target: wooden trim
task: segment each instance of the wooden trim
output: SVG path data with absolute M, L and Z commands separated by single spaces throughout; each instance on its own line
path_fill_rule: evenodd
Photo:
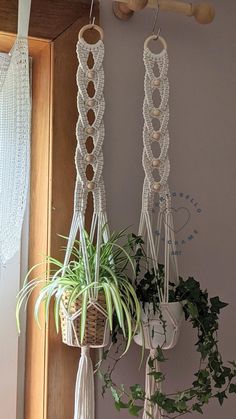
M 31 171 L 30 227 L 29 252 L 29 267 L 42 261 L 43 255 L 50 254 L 57 257 L 63 258 L 63 254 L 60 250 L 61 245 L 65 244 L 57 234 L 68 235 L 72 216 L 75 176 L 74 154 L 76 145 L 75 128 L 78 116 L 76 100 L 77 96 L 76 73 L 77 67 L 76 44 L 80 28 L 88 22 L 88 6 L 83 11 L 83 15 L 53 41 L 34 38 L 30 38 L 29 45 L 30 55 L 32 59 L 32 126 Z M 25 397 L 25 412 L 24 419 L 71 419 L 73 415 L 75 382 L 80 353 L 78 349 L 68 347 L 62 343 L 61 336 L 56 334 L 52 314 L 50 317 L 49 328 L 44 325 L 43 313 L 41 313 L 41 331 L 35 323 L 33 316 L 33 308 L 36 295 L 29 302 L 27 317 Z M 9 52 L 15 40 L 15 35 L 0 32 L 0 51 Z M 87 220 L 89 226 L 92 206 L 90 201 Z M 43 266 L 36 271 L 40 275 L 47 267 Z M 92 30 L 89 35 L 93 41 L 95 35 Z M 96 5 L 95 14 L 98 20 L 98 9 Z
M 51 221 L 50 254 L 62 260 L 63 256 L 61 249 L 66 243 L 58 234 L 68 236 L 72 217 L 75 176 L 74 154 L 76 145 L 75 128 L 78 116 L 76 99 L 77 95 L 76 75 L 77 67 L 76 45 L 79 29 L 85 21 L 78 21 L 53 42 L 52 46 L 53 58 L 51 72 L 52 84 L 52 117 L 53 145 L 50 177 L 53 179 L 51 193 Z M 61 340 L 61 335 L 56 334 L 54 323 L 53 314 L 51 314 L 48 335 L 48 368 L 47 411 L 44 418 L 68 419 L 73 417 L 74 399 L 74 387 L 79 357 L 79 349 L 66 347 Z
M 32 68 L 33 69 L 32 76 L 33 83 L 32 88 L 32 136 L 31 159 L 30 225 L 29 252 L 29 266 L 32 266 L 42 260 L 42 255 L 49 254 L 50 244 L 50 227 L 51 223 L 50 204 L 51 179 L 49 175 L 49 171 L 51 164 L 52 131 L 51 122 L 51 79 L 50 75 L 51 71 L 52 48 L 50 43 L 44 43 L 44 46 L 33 59 Z M 26 361 L 25 402 L 25 419 L 31 418 L 37 419 L 41 419 L 45 418 L 47 381 L 47 355 L 48 335 L 46 327 L 44 325 L 44 319 L 41 313 L 42 331 L 35 324 L 33 316 L 33 308 L 36 295 L 31 300 L 28 307 L 27 326 Z M 37 270 L 37 274 L 42 273 L 46 267 L 42 267 Z
M 48 172 L 50 153 L 51 125 L 50 110 L 50 92 L 51 44 L 47 42 L 30 38 L 29 43 L 29 52 L 32 59 L 32 132 L 31 155 L 31 175 L 30 236 L 29 265 L 31 266 L 38 262 L 40 255 L 48 253 L 49 249 L 50 225 L 48 207 L 48 199 L 50 186 Z M 41 330 L 35 326 L 33 318 L 33 311 L 34 297 L 29 303 L 27 320 L 26 355 L 26 373 L 25 386 L 27 397 L 25 397 L 25 418 L 44 419 L 43 413 L 45 400 L 44 388 L 47 381 L 46 364 L 46 355 L 47 335 L 45 326 Z M 15 36 L 8 34 L 0 33 L 0 48 L 1 52 L 9 52 L 15 40 Z
M 36 61 L 39 54 L 43 49 L 47 45 L 51 43 L 48 40 L 39 38 L 30 37 L 29 40 L 29 53 L 31 57 Z M 15 35 L 4 31 L 0 31 L 0 52 L 2 52 L 9 53 L 15 41 Z
M 51 197 L 52 201 L 51 232 L 50 254 L 57 258 L 62 259 L 64 254 L 60 248 L 65 245 L 65 240 L 57 235 L 68 236 L 72 218 L 74 189 L 76 173 L 74 159 L 76 144 L 75 128 L 78 116 L 77 105 L 77 92 L 76 75 L 78 63 L 76 52 L 76 45 L 80 28 L 87 23 L 87 18 L 78 21 L 53 42 L 53 63 L 52 67 L 53 93 L 52 100 L 53 114 L 52 119 L 53 141 L 52 164 L 51 168 L 52 186 Z M 48 343 L 48 398 L 46 418 L 50 419 L 54 417 L 58 419 L 73 418 L 76 375 L 80 356 L 79 348 L 70 348 L 62 343 L 61 336 L 56 334 L 53 316 L 51 314 Z M 98 35 L 92 31 L 88 35 L 92 41 Z M 87 212 L 87 218 L 91 221 L 91 202 Z M 59 398 L 59 394 L 64 396 Z
M 41 38 L 51 40 L 55 39 L 74 23 L 85 16 L 89 17 L 90 1 L 88 0 L 32 0 L 31 13 L 29 31 L 31 37 Z M 0 0 L 0 27 L 3 32 L 16 34 L 17 30 L 17 25 L 18 3 L 16 0 Z

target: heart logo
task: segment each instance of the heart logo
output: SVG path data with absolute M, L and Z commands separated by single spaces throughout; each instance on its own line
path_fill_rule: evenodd
M 191 214 L 188 208 L 184 207 L 174 208 L 172 206 L 171 210 L 174 220 L 174 224 L 175 228 L 174 229 L 167 223 L 166 223 L 171 230 L 176 234 L 183 230 L 184 228 L 189 222 L 191 218 Z

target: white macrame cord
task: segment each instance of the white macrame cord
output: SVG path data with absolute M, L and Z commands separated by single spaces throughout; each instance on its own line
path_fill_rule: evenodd
M 148 254 L 151 258 L 154 270 L 158 271 L 158 261 L 160 253 L 161 233 L 164 226 L 165 246 L 165 282 L 164 291 L 159 290 L 160 298 L 160 302 L 168 302 L 169 294 L 168 289 L 169 285 L 170 261 L 174 262 L 173 263 L 175 274 L 175 281 L 178 281 L 178 270 L 175 245 L 170 192 L 168 184 L 168 180 L 170 169 L 170 164 L 168 155 L 169 141 L 168 123 L 169 119 L 169 82 L 167 76 L 169 62 L 165 40 L 161 36 L 159 39 L 163 46 L 162 52 L 156 54 L 152 53 L 148 47 L 148 44 L 151 39 L 155 39 L 155 35 L 148 38 L 145 42 L 143 60 L 144 58 L 145 71 L 144 88 L 145 94 L 143 106 L 144 125 L 143 134 L 143 165 L 145 176 L 143 188 L 142 207 L 140 221 L 139 234 L 146 238 Z M 152 217 L 155 200 L 158 196 L 159 204 L 159 212 L 154 227 Z M 160 148 L 160 155 L 154 155 L 153 148 L 153 143 L 158 143 Z M 154 95 L 157 90 L 160 97 L 160 102 L 157 107 L 154 103 Z M 155 119 L 159 124 L 159 128 L 155 130 L 154 125 Z M 156 75 L 154 71 L 157 66 L 158 74 Z M 160 177 L 156 181 L 156 175 Z
M 92 307 L 102 314 L 106 319 L 103 343 L 98 345 L 83 346 L 79 339 L 78 332 L 74 326 L 74 321 L 81 316 L 81 308 L 76 313 L 70 314 L 62 303 L 62 310 L 67 322 L 67 344 L 74 346 L 82 347 L 76 383 L 74 419 L 95 419 L 94 394 L 94 374 L 92 362 L 90 356 L 90 347 L 97 348 L 104 347 L 107 343 L 107 332 L 108 324 L 106 311 L 99 303 L 97 284 L 99 280 L 100 246 L 109 239 L 109 232 L 107 223 L 105 189 L 102 175 L 103 163 L 102 147 L 105 133 L 103 119 L 105 107 L 104 94 L 104 75 L 103 66 L 104 52 L 103 33 L 101 28 L 96 25 L 87 25 L 80 30 L 77 46 L 77 53 L 79 64 L 77 74 L 78 95 L 77 102 L 79 116 L 76 128 L 77 145 L 75 157 L 75 161 L 77 174 L 74 197 L 74 211 L 65 258 L 63 271 L 65 271 L 71 256 L 72 249 L 78 233 L 80 238 L 81 248 L 81 257 L 83 258 L 87 283 L 95 282 L 94 288 L 90 288 L 87 310 Z M 89 192 L 93 197 L 93 214 L 90 232 L 90 240 L 96 240 L 96 255 L 95 278 L 91 278 L 91 274 L 89 266 L 85 235 L 85 215 Z M 83 37 L 85 30 L 96 29 L 100 34 L 101 38 L 96 44 L 88 44 Z M 94 171 L 92 180 L 87 179 L 87 171 L 90 165 Z M 94 94 L 91 98 L 88 93 L 88 87 L 91 82 L 94 88 Z M 93 112 L 94 120 L 91 125 L 87 117 L 89 112 Z M 88 153 L 87 146 L 87 140 L 92 141 L 92 151 Z M 88 62 L 91 58 L 91 54 L 93 59 L 93 68 L 89 66 Z
M 178 268 L 176 255 L 173 220 L 171 204 L 171 199 L 168 181 L 170 170 L 170 164 L 168 155 L 169 143 L 168 120 L 169 122 L 169 83 L 167 75 L 169 62 L 166 41 L 161 37 L 157 37 L 162 46 L 162 51 L 159 53 L 152 53 L 148 46 L 149 42 L 157 39 L 156 34 L 147 38 L 144 45 L 144 54 L 143 56 L 145 68 L 144 90 L 145 94 L 143 106 L 144 125 L 143 134 L 143 166 L 145 174 L 142 199 L 142 207 L 140 221 L 139 234 L 143 237 L 146 244 L 147 254 L 151 261 L 154 271 L 158 274 L 158 261 L 160 257 L 160 248 L 162 234 L 164 237 L 164 262 L 165 270 L 164 289 L 158 289 L 160 303 L 169 303 L 169 284 L 171 273 L 171 267 L 174 273 L 172 281 L 178 284 Z M 145 386 L 146 398 L 143 415 L 143 419 L 147 419 L 151 416 L 155 419 L 161 419 L 163 416 L 160 410 L 148 400 L 151 394 L 154 394 L 156 390 L 161 390 L 160 385 L 153 378 L 150 374 L 149 360 L 149 355 L 146 366 L 146 382 Z M 159 211 L 156 219 L 153 219 L 153 212 L 155 201 L 158 197 L 159 204 Z M 147 343 L 149 348 L 152 348 L 150 352 L 150 357 L 155 359 L 155 353 L 155 349 L 151 346 L 151 337 Z M 158 143 L 160 151 L 156 156 L 154 152 L 154 143 Z M 154 99 L 156 94 L 159 96 L 159 102 L 157 106 Z M 154 367 L 158 372 L 158 362 L 154 360 Z
M 93 418 L 95 409 L 94 392 L 94 377 L 93 366 L 89 351 L 91 351 L 86 347 L 81 347 L 81 356 L 78 370 L 77 374 L 75 394 L 74 419 L 82 419 Z

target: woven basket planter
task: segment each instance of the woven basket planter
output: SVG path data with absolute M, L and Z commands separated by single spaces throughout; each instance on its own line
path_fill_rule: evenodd
M 80 298 L 74 301 L 70 306 L 70 310 L 68 313 L 68 306 L 70 295 L 70 293 L 65 293 L 62 299 L 60 314 L 61 322 L 62 338 L 62 342 L 70 346 L 79 347 L 83 346 L 94 347 L 103 347 L 107 345 L 109 340 L 109 330 L 107 317 L 94 305 L 88 305 L 87 311 L 87 315 L 84 338 L 81 346 L 80 339 L 80 331 L 81 315 L 74 315 L 81 309 L 81 300 Z M 106 303 L 104 294 L 100 293 L 96 302 L 106 310 Z
M 181 303 L 177 302 L 170 303 L 163 303 L 159 304 L 159 310 L 154 313 L 152 304 L 146 303 L 142 312 L 142 317 L 143 331 L 145 343 L 145 348 L 150 350 L 155 349 L 159 346 L 163 349 L 170 349 L 174 347 L 177 343 L 179 337 L 181 324 L 183 320 L 184 316 L 183 309 Z M 138 345 L 143 346 L 143 336 L 141 331 L 134 336 L 134 340 Z M 163 320 L 165 323 L 165 329 L 164 331 L 163 324 Z M 160 311 L 161 312 L 162 320 L 160 317 Z

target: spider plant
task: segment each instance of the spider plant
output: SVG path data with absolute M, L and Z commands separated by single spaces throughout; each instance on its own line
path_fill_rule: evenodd
M 81 303 L 80 341 L 83 342 L 86 327 L 87 309 L 91 292 L 95 294 L 103 293 L 105 298 L 107 318 L 108 319 L 111 332 L 114 326 L 114 318 L 116 318 L 124 336 L 127 340 L 126 352 L 130 345 L 133 337 L 140 325 L 141 311 L 140 304 L 137 298 L 135 290 L 128 276 L 128 270 L 135 271 L 133 259 L 130 255 L 130 250 L 133 239 L 129 236 L 125 239 L 125 243 L 121 245 L 120 240 L 125 238 L 125 229 L 118 233 L 113 233 L 107 242 L 102 244 L 100 250 L 100 260 L 98 281 L 94 280 L 95 276 L 97 252 L 96 247 L 90 239 L 89 235 L 85 232 L 86 247 L 88 256 L 88 263 L 91 281 L 86 280 L 85 265 L 82 253 L 80 241 L 76 241 L 73 247 L 71 259 L 66 267 L 58 260 L 50 256 L 46 257 L 45 263 L 49 263 L 51 268 L 49 278 L 43 277 L 30 279 L 34 271 L 39 265 L 32 267 L 25 279 L 22 289 L 18 295 L 16 311 L 18 329 L 20 333 L 19 313 L 24 302 L 26 307 L 29 299 L 33 291 L 39 287 L 39 294 L 36 300 L 34 308 L 34 317 L 39 326 L 39 310 L 42 303 L 45 308 L 45 319 L 48 323 L 49 315 L 49 309 L 52 299 L 54 306 L 54 316 L 57 333 L 59 330 L 60 308 L 64 294 L 69 294 L 68 312 L 75 300 L 80 299 Z

